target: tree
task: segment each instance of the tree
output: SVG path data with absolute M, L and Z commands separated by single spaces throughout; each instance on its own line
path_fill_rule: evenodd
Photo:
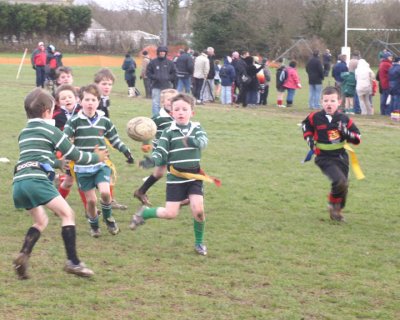
M 69 33 L 73 31 L 75 38 L 75 43 L 78 48 L 79 44 L 79 40 L 91 25 L 91 9 L 87 6 L 74 6 L 70 7 L 66 7 L 66 10 L 68 18 L 68 28 L 64 31 L 66 31 L 69 39 Z

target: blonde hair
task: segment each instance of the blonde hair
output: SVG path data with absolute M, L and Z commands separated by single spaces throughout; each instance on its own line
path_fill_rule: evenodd
M 37 118 L 42 118 L 43 114 L 46 110 L 50 110 L 54 108 L 55 102 L 54 98 L 52 97 L 50 93 L 46 91 L 41 88 L 36 88 L 30 92 L 25 98 L 24 102 L 24 106 L 26 113 L 28 119 Z
M 161 106 L 164 106 L 166 97 L 172 95 L 174 96 L 178 94 L 179 92 L 177 90 L 169 88 L 170 89 L 165 89 L 161 91 L 160 96 L 160 102 Z

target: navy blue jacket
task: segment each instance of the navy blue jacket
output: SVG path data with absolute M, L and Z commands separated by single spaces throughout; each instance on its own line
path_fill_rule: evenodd
M 389 70 L 388 74 L 389 82 L 389 93 L 392 95 L 400 95 L 400 64 L 395 63 L 392 66 Z
M 334 66 L 332 69 L 332 75 L 337 82 L 341 83 L 343 80 L 341 77 L 341 73 L 344 72 L 348 72 L 348 68 L 346 62 L 342 61 L 338 61 Z

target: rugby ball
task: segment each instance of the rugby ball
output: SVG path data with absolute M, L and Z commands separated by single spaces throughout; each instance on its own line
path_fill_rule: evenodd
M 157 127 L 153 120 L 147 117 L 135 117 L 128 121 L 126 129 L 128 136 L 132 139 L 136 141 L 143 142 L 153 139 L 157 131 Z

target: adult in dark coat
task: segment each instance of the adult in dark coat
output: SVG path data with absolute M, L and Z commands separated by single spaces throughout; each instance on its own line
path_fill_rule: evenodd
M 188 48 L 179 50 L 180 54 L 175 63 L 177 80 L 177 90 L 182 93 L 184 89 L 186 93 L 190 93 L 191 83 L 191 79 L 194 69 L 194 65 L 193 58 L 188 53 Z
M 320 109 L 320 100 L 322 88 L 322 84 L 324 77 L 324 70 L 322 64 L 320 60 L 318 51 L 314 51 L 312 56 L 309 60 L 306 66 L 306 71 L 308 75 L 309 83 L 309 109 Z

